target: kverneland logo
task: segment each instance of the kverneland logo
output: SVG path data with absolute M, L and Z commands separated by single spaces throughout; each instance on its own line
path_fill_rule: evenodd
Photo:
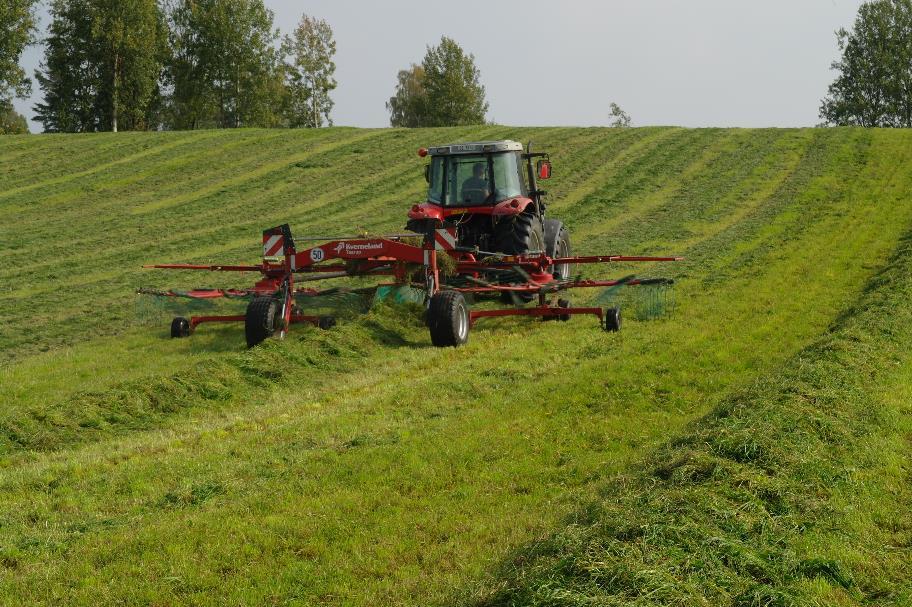
M 343 253 L 356 253 L 374 250 L 380 250 L 384 246 L 382 242 L 350 242 L 344 241 L 337 244 L 334 250 L 337 255 Z

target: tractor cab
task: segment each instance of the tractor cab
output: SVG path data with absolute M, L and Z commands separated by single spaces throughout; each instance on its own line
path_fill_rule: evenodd
M 522 144 L 508 140 L 445 145 L 419 151 L 431 160 L 426 169 L 426 178 L 429 184 L 427 202 L 444 208 L 490 206 L 513 199 L 535 199 L 537 194 L 531 162 L 532 154 L 524 154 Z M 545 175 L 539 174 L 540 179 L 550 177 L 550 164 L 548 164 Z M 539 171 L 547 161 L 541 161 Z
M 511 141 L 498 141 L 460 144 L 435 147 L 428 150 L 431 160 L 427 168 L 428 202 L 445 207 L 454 207 L 492 205 L 511 198 L 529 197 L 528 178 L 522 169 L 522 144 Z

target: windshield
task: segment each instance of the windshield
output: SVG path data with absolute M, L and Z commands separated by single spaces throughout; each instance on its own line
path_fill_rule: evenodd
M 518 153 L 438 156 L 432 158 L 429 173 L 429 183 L 428 200 L 444 206 L 467 206 L 490 204 L 523 195 Z

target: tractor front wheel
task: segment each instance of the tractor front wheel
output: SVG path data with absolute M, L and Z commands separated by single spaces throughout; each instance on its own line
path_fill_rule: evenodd
M 253 347 L 275 334 L 276 330 L 278 311 L 278 302 L 271 296 L 257 296 L 248 304 L 245 317 L 245 332 L 248 347 Z
M 470 325 L 470 319 L 468 306 L 462 294 L 457 291 L 440 291 L 431 298 L 427 313 L 427 321 L 433 345 L 439 347 L 456 347 L 467 343 Z

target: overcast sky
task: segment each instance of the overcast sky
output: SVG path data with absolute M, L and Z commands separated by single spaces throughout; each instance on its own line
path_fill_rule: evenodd
M 610 122 L 608 106 L 613 100 L 631 115 L 635 125 L 725 126 L 812 126 L 818 123 L 818 106 L 833 75 L 829 68 L 838 53 L 834 30 L 851 26 L 862 0 L 535 0 L 383 1 L 323 0 L 265 0 L 275 14 L 275 26 L 290 33 L 304 12 L 329 21 L 338 43 L 334 120 L 337 125 L 380 127 L 389 125 L 384 103 L 393 93 L 397 71 L 421 60 L 427 47 L 448 35 L 475 56 L 490 105 L 488 119 L 508 125 L 604 125 Z M 44 49 L 33 46 L 22 59 L 30 74 L 39 65 Z M 28 117 L 41 92 L 36 87 L 32 99 L 16 101 L 17 109 Z M 46 13 L 42 13 L 42 29 L 49 23 Z

